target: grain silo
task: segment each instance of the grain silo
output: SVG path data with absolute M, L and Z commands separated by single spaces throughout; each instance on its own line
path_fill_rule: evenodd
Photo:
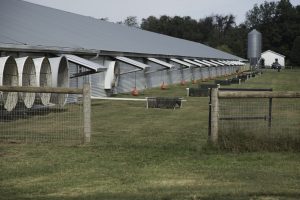
M 256 66 L 261 56 L 262 48 L 262 34 L 255 29 L 248 33 L 248 53 L 247 53 L 249 61 L 251 66 Z
M 33 86 L 37 86 L 36 81 L 36 71 L 34 63 L 32 58 L 30 57 L 23 57 L 21 58 L 17 58 L 16 61 L 18 69 L 19 77 L 19 86 L 28 86 L 26 87 Z M 19 96 L 22 101 L 23 101 L 26 108 L 30 108 L 33 106 L 35 99 L 35 93 L 31 93 L 25 92 L 23 93 L 19 93 Z
M 0 86 L 18 86 L 18 70 L 16 62 L 14 58 L 10 56 L 6 56 L 8 57 L 1 57 L 0 60 Z M 3 106 L 5 110 L 10 111 L 12 111 L 15 107 L 18 101 L 18 93 L 16 92 L 0 92 L 0 101 L 1 107 Z

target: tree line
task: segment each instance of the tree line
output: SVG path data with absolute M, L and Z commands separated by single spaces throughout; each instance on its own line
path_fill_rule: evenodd
M 212 15 L 198 20 L 194 19 L 189 16 L 175 16 L 173 17 L 165 15 L 159 17 L 151 16 L 142 20 L 141 24 L 138 23 L 137 17 L 133 16 L 129 16 L 123 21 L 118 23 L 142 29 L 175 37 L 202 43 L 210 46 L 236 55 L 247 59 L 247 35 L 252 29 L 256 29 L 262 33 L 263 51 L 268 50 L 272 50 L 286 56 L 287 64 L 291 64 L 300 66 L 300 5 L 294 6 L 291 4 L 289 0 L 281 0 L 277 2 L 265 2 L 259 5 L 255 4 L 253 8 L 246 13 L 246 21 L 237 25 L 234 17 L 232 14 L 226 15 Z

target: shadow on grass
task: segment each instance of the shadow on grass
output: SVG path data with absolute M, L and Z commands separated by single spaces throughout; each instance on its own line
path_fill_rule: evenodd
M 0 110 L 0 122 L 7 122 L 16 121 L 22 119 L 28 119 L 35 116 L 45 116 L 51 113 L 62 113 L 67 111 L 67 109 L 65 108 L 55 108 L 43 107 L 45 108 L 31 109 L 24 109 L 26 108 L 21 109 L 17 109 L 13 111 L 9 112 L 4 110 Z
M 246 152 L 267 151 L 274 152 L 283 151 L 287 151 L 300 152 L 300 135 L 294 134 L 287 134 L 283 133 L 279 134 L 257 133 L 250 132 L 243 130 L 234 130 L 219 134 L 218 144 L 220 149 L 222 150 L 236 152 Z
M 270 199 L 295 199 L 295 200 L 300 198 L 300 192 L 295 192 L 285 193 L 279 192 L 281 193 L 271 192 L 255 192 L 251 193 L 233 194 L 214 194 L 206 196 L 198 197 L 194 197 L 190 199 L 197 200 L 241 200 L 246 200 L 253 199 L 251 200 Z
M 111 200 L 120 200 L 118 199 L 127 200 L 180 200 L 184 199 L 189 200 L 247 200 L 251 199 L 255 200 L 264 199 L 295 199 L 295 200 L 300 198 L 300 192 L 239 192 L 235 192 L 233 193 L 220 191 L 220 193 L 202 194 L 205 193 L 203 189 L 195 187 L 188 188 L 184 187 L 161 187 L 157 188 L 150 188 L 146 191 L 134 192 L 131 193 L 121 192 L 112 193 L 98 192 L 78 194 L 38 194 L 22 193 L 25 191 L 20 191 L 14 190 L 10 193 L 2 194 L 1 199 L 9 200 L 14 199 L 46 200 L 96 200 L 100 199 Z

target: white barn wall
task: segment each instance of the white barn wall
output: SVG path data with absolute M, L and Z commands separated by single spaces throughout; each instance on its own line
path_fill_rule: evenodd
M 220 74 L 220 76 L 224 76 L 225 75 L 224 71 L 226 66 L 220 66 L 219 72 Z
M 104 88 L 104 83 L 106 72 L 106 71 L 102 72 L 89 75 L 90 79 L 91 87 L 91 95 L 94 97 L 106 97 L 107 95 L 107 94 Z M 103 57 L 101 56 L 96 59 L 90 59 L 90 61 L 97 63 L 104 66 L 105 59 L 106 60 L 112 60 L 107 57 Z
M 276 58 L 277 58 L 280 65 L 284 68 L 285 66 L 285 57 L 282 55 L 280 55 L 274 52 L 270 51 L 266 51 L 261 54 L 261 56 L 264 60 L 265 66 L 267 67 L 271 67 L 273 63 L 274 63 Z
M 182 69 L 183 75 L 183 77 L 185 81 L 190 82 L 192 81 L 194 75 L 192 69 L 190 68 L 186 68 L 186 67 Z
M 168 74 L 168 70 L 167 68 L 160 65 L 156 63 L 149 61 L 148 60 L 148 65 L 150 65 L 150 69 L 147 71 L 145 75 L 146 79 L 147 88 L 150 88 L 157 87 L 161 86 L 163 82 L 166 84 L 170 84 L 169 81 Z
M 122 75 L 120 76 L 119 83 L 114 93 L 124 93 L 131 92 L 135 85 L 135 76 L 136 78 L 136 88 L 139 90 L 143 90 L 146 88 L 160 87 L 163 81 L 167 84 L 174 84 L 179 83 L 183 80 L 188 81 L 194 80 L 206 79 L 210 77 L 216 77 L 216 75 L 224 75 L 229 73 L 229 72 L 233 73 L 241 67 L 235 66 L 220 66 L 216 68 L 214 67 L 196 67 L 192 69 L 183 66 L 175 62 L 169 61 L 169 63 L 174 65 L 174 69 L 168 69 L 162 66 L 152 62 L 148 61 L 150 68 L 145 75 L 144 70 Z M 104 88 L 104 83 L 106 72 L 100 72 L 102 73 L 97 73 L 86 76 L 78 77 L 70 79 L 69 86 L 72 87 L 81 88 L 85 82 L 90 82 L 91 86 L 91 90 L 92 96 L 99 97 L 103 97 L 107 96 L 107 92 Z M 80 56 L 79 56 L 89 60 L 96 63 L 103 65 L 105 60 L 112 60 L 112 58 L 105 56 L 100 56 L 96 58 L 92 56 Z M 87 69 L 76 64 L 69 62 L 69 77 L 74 74 L 80 71 L 86 71 Z M 34 58 L 45 56 L 49 57 L 49 54 L 45 53 L 36 53 L 19 52 L 15 53 L 15 57 L 24 56 L 30 56 Z M 120 66 L 121 73 L 122 73 L 134 70 L 138 70 L 138 68 L 128 64 L 119 61 L 115 62 Z M 78 95 L 69 95 L 68 102 L 72 102 L 77 101 Z M 143 63 L 147 61 L 143 58 L 130 58 Z M 163 61 L 168 62 L 168 59 L 159 58 Z M 209 74 L 208 69 L 211 69 Z M 7 54 L 11 52 L 4 52 Z M 161 70 L 163 71 L 156 71 Z
M 78 71 L 78 66 L 76 64 L 72 63 L 69 62 L 69 77 L 74 74 L 77 73 L 78 73 L 79 69 Z M 75 77 L 77 78 L 73 78 L 69 80 L 69 87 L 75 88 L 79 88 L 79 81 L 80 77 Z M 78 95 L 76 94 L 72 94 L 68 95 L 67 103 L 68 101 L 68 103 L 72 102 L 76 102 L 77 100 Z
M 144 90 L 146 86 L 146 82 L 145 77 L 144 70 L 140 70 L 136 72 L 126 73 L 126 72 L 129 72 L 134 70 L 138 70 L 138 68 L 128 64 L 121 62 L 117 61 L 117 63 L 120 67 L 120 71 L 121 75 L 120 74 L 119 81 L 117 88 L 117 92 L 120 93 L 124 93 L 131 92 L 135 86 L 137 90 Z M 125 73 L 127 74 L 123 74 L 121 73 Z
M 203 67 L 201 67 L 202 80 L 203 79 L 208 79 L 209 77 L 209 73 L 210 75 L 209 71 L 209 67 L 205 66 Z
M 216 66 L 215 69 L 215 73 L 216 77 L 219 77 L 220 75 L 220 66 Z
M 175 66 L 171 69 L 171 80 L 172 84 L 180 83 L 183 79 L 184 80 L 183 68 L 182 65 L 172 61 L 170 61 L 170 65 L 171 64 Z
M 209 78 L 215 78 L 215 72 L 216 72 L 214 67 L 213 66 L 209 66 L 211 67 L 208 67 L 208 70 Z
M 106 72 L 100 72 L 102 73 L 97 73 L 85 76 L 78 77 L 70 79 L 70 87 L 81 88 L 82 88 L 84 83 L 90 83 L 91 85 L 91 95 L 97 97 L 103 97 L 107 96 L 105 91 L 104 88 L 104 81 Z M 73 75 L 73 74 L 81 72 L 88 71 L 89 70 L 85 68 L 73 63 L 69 62 L 69 76 Z M 82 57 L 96 63 L 103 65 L 105 58 L 106 57 L 99 57 L 95 59 L 91 59 L 91 57 Z M 81 96 L 76 94 L 74 95 L 69 95 L 68 102 L 72 102 L 76 101 L 78 96 Z
M 228 71 L 229 67 L 230 68 L 228 65 L 224 65 L 222 69 L 222 73 L 224 77 L 225 76 L 229 74 Z
M 201 79 L 201 74 L 200 67 L 193 67 L 192 69 L 193 73 L 192 71 L 193 75 L 192 77 L 194 81 L 195 79 L 196 81 Z

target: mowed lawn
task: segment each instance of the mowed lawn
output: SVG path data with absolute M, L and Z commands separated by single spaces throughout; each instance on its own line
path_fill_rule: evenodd
M 155 109 L 145 109 L 145 102 L 93 101 L 92 110 L 93 132 L 91 144 L 72 146 L 66 145 L 36 144 L 0 144 L 0 199 L 68 199 L 152 199 L 170 200 L 175 199 L 266 199 L 300 199 L 300 152 L 247 152 L 241 153 L 227 152 L 210 148 L 207 144 L 208 98 L 184 98 L 188 100 L 183 104 L 183 108 L 175 110 Z M 299 91 L 300 81 L 300 70 L 284 70 L 279 73 L 275 71 L 267 71 L 261 76 L 249 80 L 239 87 L 273 88 L 278 91 Z M 196 85 L 183 86 L 175 85 L 166 90 L 154 89 L 141 92 L 140 97 L 155 96 L 185 96 L 187 87 L 196 87 Z M 121 95 L 118 97 L 131 97 L 128 95 Z

